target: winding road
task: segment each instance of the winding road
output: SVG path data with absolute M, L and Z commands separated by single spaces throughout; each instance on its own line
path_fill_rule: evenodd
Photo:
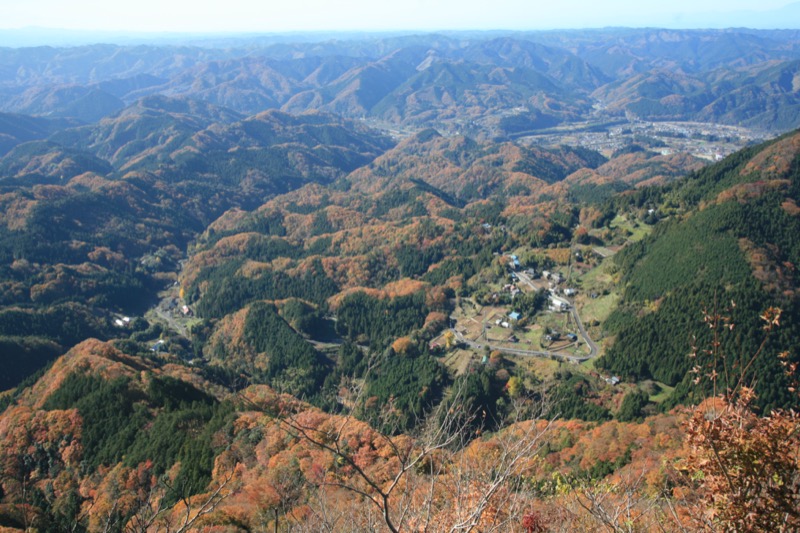
M 509 354 L 522 356 L 555 358 L 578 363 L 585 361 L 591 358 L 590 356 L 577 356 L 555 352 L 520 349 L 490 344 L 483 344 L 468 340 L 459 332 L 455 329 L 451 329 L 455 335 L 457 340 L 473 349 L 479 350 L 487 347 L 492 351 L 498 351 Z

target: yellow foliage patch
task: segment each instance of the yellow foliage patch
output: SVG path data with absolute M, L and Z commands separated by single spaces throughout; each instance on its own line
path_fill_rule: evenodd
M 544 250 L 545 255 L 549 258 L 556 263 L 561 264 L 568 264 L 570 260 L 571 256 L 571 250 L 568 248 L 557 248 L 553 249 L 548 249 Z

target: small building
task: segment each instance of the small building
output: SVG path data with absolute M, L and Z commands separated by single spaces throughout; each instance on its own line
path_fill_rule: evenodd
M 572 342 L 576 342 L 578 340 L 578 336 L 577 335 L 573 333 L 570 333 L 566 335 L 567 339 Z
M 124 327 L 125 325 L 126 324 L 122 321 L 123 320 L 118 318 L 114 320 L 114 324 L 118 327 Z
M 575 295 L 577 291 L 573 288 L 567 288 L 563 291 L 566 296 L 571 297 Z
M 605 380 L 609 385 L 615 386 L 619 384 L 620 383 L 620 379 L 616 376 L 611 376 Z
M 551 311 L 564 312 L 568 311 L 570 308 L 570 303 L 566 300 L 557 296 L 551 292 L 549 299 L 549 308 Z
M 193 316 L 193 312 L 192 311 L 187 305 L 183 305 L 181 309 L 182 314 L 189 317 Z
M 510 326 L 509 322 L 505 321 L 502 321 L 500 325 L 504 328 L 510 328 Z
M 520 320 L 521 316 L 522 315 L 518 312 L 510 312 L 508 316 L 511 320 L 515 321 Z

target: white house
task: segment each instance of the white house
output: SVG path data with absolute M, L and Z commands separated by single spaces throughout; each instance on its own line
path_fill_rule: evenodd
M 565 312 L 570 309 L 570 303 L 566 300 L 557 296 L 551 292 L 549 299 L 549 307 L 550 311 Z

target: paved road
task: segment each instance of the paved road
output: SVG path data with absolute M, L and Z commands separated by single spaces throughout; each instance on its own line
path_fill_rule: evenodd
M 156 316 L 166 322 L 167 327 L 186 339 L 191 339 L 188 330 L 185 325 L 179 322 L 168 312 L 163 309 L 158 305 L 152 309 Z
M 570 303 L 570 311 L 574 320 L 577 325 L 580 334 L 583 338 L 590 350 L 587 359 L 595 357 L 597 355 L 598 349 L 596 345 L 589 336 L 572 301 Z
M 487 344 L 478 343 L 464 338 L 462 334 L 453 328 L 452 330 L 455 335 L 457 340 L 473 349 L 480 350 L 487 346 L 492 351 L 498 351 L 514 355 L 534 357 L 544 357 L 549 358 L 554 357 L 562 360 L 566 360 L 578 363 L 588 360 L 591 356 L 577 356 L 556 352 L 534 350 L 530 350 Z

